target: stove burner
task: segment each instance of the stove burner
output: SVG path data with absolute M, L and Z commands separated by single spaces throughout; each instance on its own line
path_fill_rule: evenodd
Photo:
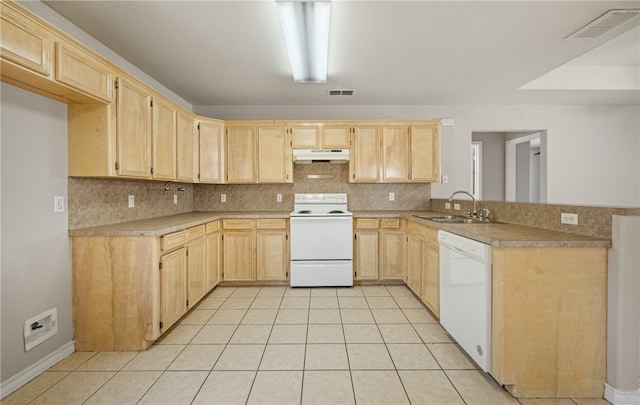
M 311 211 L 309 210 L 301 210 L 297 212 L 300 214 L 311 214 Z
M 333 210 L 328 213 L 330 214 L 342 214 L 345 212 L 341 210 Z

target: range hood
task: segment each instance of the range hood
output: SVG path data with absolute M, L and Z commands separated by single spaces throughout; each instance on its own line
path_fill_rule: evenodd
M 347 163 L 349 160 L 349 149 L 293 149 L 293 162 L 297 164 L 307 164 L 315 162 L 334 163 Z

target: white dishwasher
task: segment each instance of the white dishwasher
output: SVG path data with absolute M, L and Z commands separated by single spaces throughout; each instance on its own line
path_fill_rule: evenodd
M 492 267 L 491 246 L 486 244 L 445 231 L 439 231 L 438 236 L 440 251 L 440 323 L 478 365 L 486 372 L 491 372 L 491 291 Z

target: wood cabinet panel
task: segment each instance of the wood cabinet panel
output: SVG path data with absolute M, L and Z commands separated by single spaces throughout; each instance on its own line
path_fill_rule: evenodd
M 225 232 L 223 236 L 223 279 L 226 281 L 250 281 L 255 279 L 255 253 L 254 232 Z
M 278 231 L 259 231 L 256 235 L 257 273 L 256 280 L 287 280 L 288 276 L 289 261 L 288 248 L 288 238 L 286 232 Z
M 153 169 L 152 174 L 154 179 L 165 180 L 176 180 L 176 111 L 174 106 L 166 100 L 159 98 L 154 99 L 153 114 L 152 137 L 152 145 Z
M 408 154 L 408 126 L 396 126 L 384 125 L 382 129 L 382 182 L 405 182 L 409 179 L 408 168 L 409 163 Z
M 127 79 L 119 78 L 117 94 L 117 138 L 118 166 L 117 173 L 122 176 L 145 178 L 150 178 L 151 160 L 151 96 L 146 89 Z
M 350 177 L 350 181 L 355 182 L 377 182 L 380 178 L 380 159 L 379 126 L 356 125 L 354 129 L 352 145 L 352 158 L 349 163 Z
M 322 147 L 325 149 L 349 149 L 351 144 L 350 135 L 350 131 L 351 127 L 348 125 L 330 125 L 332 124 L 323 126 L 322 139 Z
M 255 183 L 257 179 L 257 163 L 256 138 L 256 131 L 255 127 L 228 127 L 226 130 L 227 171 L 227 182 L 232 183 Z
M 378 246 L 378 230 L 359 230 L 356 232 L 355 243 L 355 277 L 359 280 L 378 280 L 378 259 L 379 255 Z
M 410 127 L 410 141 L 411 161 L 410 180 L 420 182 L 440 182 L 440 177 L 439 171 L 440 165 L 439 154 L 439 130 L 437 126 L 421 126 L 415 125 Z
M 290 141 L 286 126 L 258 127 L 258 182 L 263 183 L 292 183 L 292 161 Z
M 98 100 L 108 103 L 112 102 L 113 98 L 113 78 L 114 74 L 109 66 L 100 61 L 85 51 L 77 47 L 66 42 L 56 42 L 56 61 L 55 78 L 57 81 Z
M 378 229 L 379 225 L 379 219 L 369 218 L 358 218 L 355 220 L 356 228 L 359 229 Z
M 191 308 L 197 304 L 199 300 L 205 296 L 208 291 L 207 286 L 206 250 L 206 245 L 204 237 L 200 237 L 194 241 L 189 242 L 187 250 L 187 280 L 188 284 L 187 297 L 188 307 Z M 205 229 L 203 224 L 200 228 Z
M 437 317 L 439 317 L 440 299 L 439 290 L 440 292 L 439 255 L 439 249 L 427 243 L 423 242 L 422 245 L 422 252 L 421 257 L 422 261 L 421 280 L 421 293 L 420 297 L 425 304 L 433 313 Z
M 250 230 L 254 228 L 254 219 L 222 219 L 222 225 L 223 229 L 238 230 L 244 229 L 245 230 Z
M 256 222 L 256 229 L 287 229 L 287 220 L 283 218 L 260 218 L 255 220 Z
M 321 135 L 322 127 L 317 124 L 291 124 L 292 142 L 292 147 L 298 149 L 321 149 Z
M 183 230 L 165 235 L 161 237 L 161 249 L 166 252 L 186 244 L 188 240 L 187 231 Z
M 221 122 L 213 121 L 198 121 L 199 145 L 199 171 L 200 175 L 199 180 L 202 183 L 223 183 L 225 179 L 225 161 L 224 138 L 224 126 Z
M 422 242 L 418 237 L 411 235 L 407 235 L 407 285 L 417 296 L 421 296 L 421 282 L 422 260 Z
M 222 264 L 222 234 L 218 231 L 213 232 L 215 233 L 208 234 L 205 240 L 206 256 L 206 261 L 205 265 L 206 269 L 206 281 L 207 291 L 209 291 L 215 287 L 221 280 Z
M 161 325 L 161 331 L 166 331 L 187 311 L 187 261 L 186 248 L 183 247 L 175 251 L 162 256 L 161 261 L 160 281 Z
M 52 77 L 52 65 L 51 61 L 53 41 L 53 34 L 32 20 L 8 5 L 3 1 L 0 5 L 0 54 L 2 61 L 6 61 L 27 71 L 46 77 Z M 3 76 L 7 73 L 3 71 Z
M 388 280 L 405 280 L 405 260 L 406 252 L 405 248 L 406 242 L 406 238 L 404 232 L 394 231 L 381 231 L 381 278 Z
M 194 116 L 178 110 L 177 117 L 177 180 L 192 183 L 197 181 L 198 170 L 197 157 L 197 134 L 194 123 Z

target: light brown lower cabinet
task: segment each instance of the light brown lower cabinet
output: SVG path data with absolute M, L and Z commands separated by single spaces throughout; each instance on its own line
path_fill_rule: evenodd
M 142 236 L 77 236 L 72 238 L 73 302 L 75 342 L 77 351 L 117 351 L 146 349 L 178 320 L 218 283 L 214 275 L 219 273 L 219 250 L 215 250 L 215 242 L 208 244 L 205 235 L 205 224 L 160 237 Z M 215 230 L 210 236 L 215 240 Z
M 606 368 L 607 300 L 607 248 L 497 248 L 493 247 L 492 311 L 492 376 L 516 397 L 531 398 L 602 398 L 605 384 Z
M 206 276 L 206 287 L 209 292 L 212 289 L 221 281 L 222 263 L 222 244 L 221 221 L 217 220 L 206 224 L 205 248 L 206 254 L 205 260 Z
M 257 219 L 223 219 L 223 281 L 284 281 L 288 279 L 289 263 L 288 220 L 284 218 L 261 218 Z
M 399 218 L 355 218 L 354 223 L 354 276 L 356 280 L 405 280 L 405 236 Z

